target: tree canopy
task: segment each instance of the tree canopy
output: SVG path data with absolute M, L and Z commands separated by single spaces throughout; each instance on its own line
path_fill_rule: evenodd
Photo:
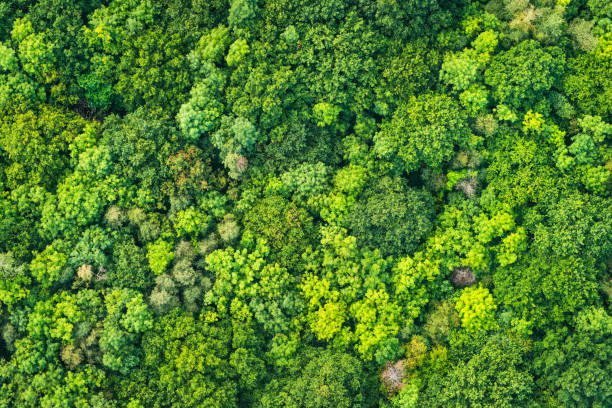
M 0 0 L 0 408 L 158 408 L 201 407 L 224 408 L 612 408 L 612 2 L 599 0 Z

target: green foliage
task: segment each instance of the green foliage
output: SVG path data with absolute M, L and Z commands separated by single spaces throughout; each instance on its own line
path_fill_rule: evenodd
M 428 395 L 422 406 L 430 407 L 437 406 L 445 407 L 466 406 L 492 406 L 509 408 L 515 406 L 533 406 L 534 379 L 524 368 L 526 358 L 524 354 L 524 346 L 512 339 L 500 335 L 491 338 L 477 354 L 466 362 L 459 363 L 455 368 L 442 378 L 433 377 L 432 381 L 440 381 L 431 388 L 435 393 Z
M 247 213 L 244 222 L 245 230 L 250 233 L 256 238 L 264 238 L 269 244 L 272 250 L 272 259 L 284 265 L 293 265 L 299 261 L 301 256 L 300 247 L 306 245 L 308 240 L 312 239 L 313 231 L 312 219 L 306 211 L 280 196 L 273 195 L 263 199 Z
M 215 99 L 215 93 L 208 82 L 202 82 L 195 85 L 191 91 L 191 98 L 186 104 L 182 105 L 177 116 L 178 121 L 182 131 L 190 140 L 197 141 L 202 134 L 205 134 L 218 126 L 221 115 L 223 111 L 223 105 Z
M 288 190 L 305 197 L 314 196 L 320 194 L 326 190 L 329 177 L 328 169 L 322 162 L 318 162 L 315 164 L 305 163 L 281 175 L 281 180 Z
M 289 25 L 281 35 L 281 38 L 285 41 L 290 44 L 292 44 L 296 43 L 299 37 L 294 25 Z
M 445 60 L 442 65 L 440 73 L 440 76 L 443 81 L 453 86 L 456 90 L 461 91 L 465 90 L 476 80 L 479 66 L 478 61 L 469 53 L 462 53 L 464 54 L 454 55 Z
M 440 57 L 437 50 L 429 44 L 425 38 L 420 38 L 410 42 L 394 42 L 389 48 L 389 56 L 384 59 L 382 74 L 385 79 L 385 86 L 389 89 L 389 93 L 395 97 L 399 103 L 406 100 L 411 96 L 422 92 L 430 87 L 436 78 L 434 73 L 439 63 Z
M 407 384 L 400 392 L 392 401 L 392 407 L 397 408 L 414 408 L 418 407 L 418 387 L 414 384 Z
M 31 282 L 30 277 L 26 273 L 24 265 L 17 265 L 11 253 L 0 254 L 0 301 L 7 306 L 10 307 L 22 299 L 27 297 L 29 291 L 27 287 Z
M 492 59 L 489 68 L 484 72 L 485 83 L 493 88 L 493 95 L 499 103 L 508 104 L 519 109 L 524 109 L 539 101 L 552 87 L 558 80 L 563 71 L 563 54 L 559 55 L 558 49 L 547 50 L 540 47 L 536 41 L 527 40 L 498 55 Z
M 256 5 L 250 0 L 232 0 L 231 2 L 229 14 L 228 18 L 228 22 L 230 27 L 242 27 L 248 25 L 249 21 L 255 17 Z
M 313 359 L 305 366 L 301 375 L 290 390 L 289 400 L 286 406 L 291 407 L 306 406 L 316 408 L 347 407 L 365 407 L 372 406 L 371 391 L 367 374 L 363 370 L 362 364 L 353 357 L 345 354 L 324 351 Z
M 606 214 L 610 213 L 609 202 L 596 197 L 580 194 L 571 194 L 573 195 L 562 196 L 559 201 L 549 208 L 548 219 L 537 227 L 534 236 L 534 247 L 543 252 L 550 251 L 561 257 L 582 255 L 596 259 L 603 259 L 612 252 L 610 233 L 612 226 Z
M 325 126 L 336 125 L 338 119 L 338 115 L 341 113 L 341 109 L 339 107 L 326 102 L 321 102 L 313 106 L 313 114 L 317 122 L 317 126 Z
M 32 185 L 39 185 L 52 192 L 70 167 L 70 155 L 77 155 L 81 152 L 72 144 L 77 141 L 81 132 L 95 133 L 97 129 L 95 124 L 90 125 L 83 119 L 72 113 L 46 105 L 41 105 L 34 110 L 17 111 L 12 114 L 5 115 L 0 126 L 0 136 L 3 152 L 10 161 L 8 166 L 4 167 L 7 187 L 14 189 L 23 184 Z
M 450 159 L 455 147 L 464 148 L 470 143 L 470 130 L 465 124 L 466 113 L 448 96 L 437 94 L 429 94 L 415 98 L 411 98 L 409 102 L 399 106 L 392 119 L 382 124 L 381 131 L 374 136 L 375 150 L 380 157 L 392 160 L 396 157 L 401 160 L 402 166 L 408 172 L 416 170 L 422 165 L 434 167 L 440 167 Z
M 169 124 L 153 112 L 148 112 L 143 109 L 139 109 L 122 118 L 111 116 L 106 120 L 101 142 L 107 148 L 112 160 L 112 172 L 126 180 L 132 180 L 129 184 L 135 192 L 130 193 L 136 195 L 135 202 L 138 207 L 150 206 L 154 208 L 160 205 L 156 202 L 160 196 L 161 181 L 167 170 L 164 164 L 168 155 L 173 151 L 170 144 L 175 137 Z
M 530 203 L 548 203 L 557 194 L 558 188 L 555 184 L 555 179 L 559 176 L 551 159 L 554 155 L 554 149 L 552 145 L 541 142 L 531 137 L 527 138 L 516 134 L 512 137 L 500 137 L 495 142 L 497 146 L 491 158 L 487 174 L 488 190 L 483 193 L 482 201 L 491 200 L 485 197 L 495 197 L 495 205 L 500 208 L 514 208 L 524 206 Z M 547 154 L 543 154 L 546 150 Z
M 240 39 L 232 43 L 227 54 L 226 59 L 227 65 L 231 67 L 236 65 L 240 63 L 245 57 L 249 52 L 249 47 L 245 39 Z
M 460 321 L 455 308 L 450 302 L 444 301 L 443 303 L 437 304 L 433 310 L 426 316 L 426 321 L 423 328 L 428 337 L 436 343 L 441 343 L 447 339 L 452 329 L 458 326 Z
M 18 45 L 18 55 L 24 71 L 28 74 L 32 75 L 38 81 L 44 84 L 48 84 L 54 80 L 57 73 L 54 68 L 56 63 L 54 52 L 54 46 L 44 33 L 35 33 L 30 20 L 24 18 L 20 20 L 16 20 L 11 34 L 13 39 Z
M 97 227 L 92 227 L 86 230 L 85 230 L 82 236 L 74 246 L 74 248 L 70 254 L 69 262 L 74 268 L 84 264 L 88 264 L 99 269 L 103 269 L 108 266 L 107 257 L 105 252 L 109 249 L 112 244 L 112 241 L 105 231 Z
M 585 53 L 568 61 L 568 73 L 564 81 L 564 86 L 565 94 L 584 114 L 593 115 L 599 115 L 605 118 L 609 118 L 612 114 L 611 93 L 612 55 L 598 55 L 594 53 Z
M 121 384 L 118 394 L 125 400 L 131 399 L 135 405 L 137 400 L 142 406 L 180 404 L 184 406 L 206 406 L 222 408 L 237 407 L 236 373 L 232 366 L 228 364 L 231 340 L 226 329 L 195 319 L 191 316 L 178 314 L 178 311 L 159 318 L 151 330 L 144 335 L 142 340 L 144 354 L 143 365 L 146 371 L 137 371 Z M 152 373 L 143 384 L 142 374 L 147 372 Z
M 42 287 L 49 287 L 60 282 L 66 278 L 66 265 L 68 260 L 68 256 L 62 252 L 63 243 L 59 241 L 55 241 L 53 244 L 48 246 L 40 253 L 35 256 L 30 265 L 30 270 L 33 277 L 39 281 Z
M 611 407 L 612 133 L 612 7 L 605 0 L 493 0 L 489 1 L 387 0 L 0 0 L 0 408 L 239 407 L 277 408 Z
M 488 104 L 489 99 L 488 92 L 484 87 L 476 85 L 472 85 L 470 88 L 461 93 L 459 97 L 462 104 L 467 111 L 473 114 L 483 113 Z
M 224 250 L 218 250 L 207 256 L 207 267 L 215 277 L 215 283 L 209 292 L 205 296 L 205 303 L 215 305 L 217 313 L 222 316 L 231 315 L 236 319 L 254 319 L 271 335 L 286 333 L 293 328 L 292 318 L 302 307 L 301 302 L 294 290 L 294 279 L 281 265 L 265 262 L 269 256 L 270 249 L 264 241 L 258 241 L 255 250 L 250 252 L 245 249 L 235 250 L 230 247 Z
M 248 162 L 245 156 L 252 151 L 254 145 L 258 139 L 258 133 L 254 125 L 248 119 L 241 117 L 232 118 L 228 116 L 224 116 L 221 120 L 221 127 L 218 131 L 214 133 L 211 139 L 212 144 L 219 150 L 219 156 L 223 163 L 229 171 L 230 177 L 237 178 L 246 170 Z
M 178 17 L 185 14 L 186 9 L 177 2 L 167 2 L 152 4 L 146 1 L 137 1 L 126 3 L 115 1 L 104 7 L 97 8 L 90 17 L 84 35 L 89 48 L 90 75 L 98 82 L 100 91 L 113 93 L 113 103 L 131 111 L 142 105 L 168 108 L 172 116 L 183 102 L 192 84 L 187 55 L 199 37 L 195 27 L 201 25 L 212 25 L 210 20 L 206 21 L 206 12 L 198 13 L 195 9 L 191 18 Z M 218 4 L 209 5 L 216 11 Z
M 365 189 L 361 197 L 352 208 L 348 223 L 354 235 L 360 240 L 362 245 L 380 249 L 384 255 L 400 255 L 413 252 L 421 240 L 431 229 L 433 212 L 433 201 L 427 192 L 411 189 L 398 179 L 383 178 L 377 182 L 375 186 Z
M 418 254 L 413 259 L 405 258 L 392 267 L 388 259 L 383 259 L 378 251 L 360 250 L 354 237 L 346 235 L 346 231 L 335 227 L 321 229 L 323 248 L 309 257 L 308 267 L 311 271 L 305 275 L 301 285 L 301 290 L 308 303 L 308 319 L 311 329 L 319 339 L 331 341 L 335 348 L 344 349 L 353 344 L 358 353 L 366 360 L 370 360 L 378 350 L 386 349 L 391 338 L 398 334 L 401 325 L 410 324 L 400 318 L 415 318 L 427 299 L 422 286 L 425 281 L 431 281 L 436 274 L 435 266 L 427 262 Z
M 229 32 L 228 28 L 222 25 L 219 25 L 203 35 L 198 42 L 195 49 L 190 53 L 189 58 L 192 69 L 197 71 L 202 69 L 201 65 L 206 67 L 206 63 L 220 63 L 230 42 Z
M 567 321 L 575 312 L 592 303 L 598 298 L 596 279 L 598 272 L 592 260 L 570 257 L 564 259 L 550 256 L 534 256 L 522 262 L 514 264 L 505 272 L 498 271 L 494 276 L 495 288 L 494 292 L 497 299 L 513 311 L 513 324 L 520 324 L 522 319 L 534 327 L 543 327 Z
M 147 245 L 147 257 L 150 269 L 152 270 L 155 275 L 159 275 L 163 273 L 174 257 L 173 246 L 170 242 L 165 241 L 160 238 L 156 241 Z
M 575 316 L 574 323 L 577 331 L 569 335 L 550 334 L 538 345 L 539 349 L 545 350 L 537 359 L 534 364 L 543 384 L 552 391 L 556 402 L 569 407 L 596 406 L 605 406 L 610 403 L 612 396 L 610 392 L 610 378 L 607 374 L 610 370 L 610 358 L 612 335 L 612 319 L 603 308 L 592 307 L 581 312 Z
M 494 319 L 495 310 L 497 309 L 492 296 L 486 288 L 480 286 L 463 289 L 459 298 L 455 306 L 460 317 L 462 326 L 469 332 L 473 332 L 481 330 L 489 330 L 493 328 L 495 324 Z
M 193 237 L 195 240 L 201 234 L 205 233 L 208 225 L 208 217 L 194 207 L 188 207 L 187 209 L 179 211 L 174 215 L 174 227 L 176 231 L 176 235 L 179 237 Z
M 113 264 L 109 269 L 107 278 L 110 285 L 115 287 L 141 289 L 149 287 L 152 282 L 151 272 L 147 266 L 147 258 L 144 250 L 135 244 L 133 239 L 127 238 L 116 243 L 113 248 L 112 258 Z
M 153 321 L 141 293 L 127 289 L 116 289 L 106 294 L 105 300 L 107 315 L 104 321 L 104 327 L 100 337 L 100 349 L 102 353 L 102 364 L 112 370 L 118 371 L 124 375 L 139 364 L 140 359 L 139 345 L 140 334 L 153 326 Z

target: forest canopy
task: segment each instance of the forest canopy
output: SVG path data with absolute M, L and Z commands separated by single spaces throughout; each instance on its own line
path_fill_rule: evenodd
M 601 0 L 0 0 L 0 407 L 85 408 L 460 408 L 612 408 L 612 1 Z

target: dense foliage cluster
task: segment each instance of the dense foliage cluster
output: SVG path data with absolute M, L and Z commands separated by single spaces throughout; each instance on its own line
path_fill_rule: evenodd
M 612 407 L 612 2 L 602 0 L 0 0 L 0 407 L 410 408 Z

